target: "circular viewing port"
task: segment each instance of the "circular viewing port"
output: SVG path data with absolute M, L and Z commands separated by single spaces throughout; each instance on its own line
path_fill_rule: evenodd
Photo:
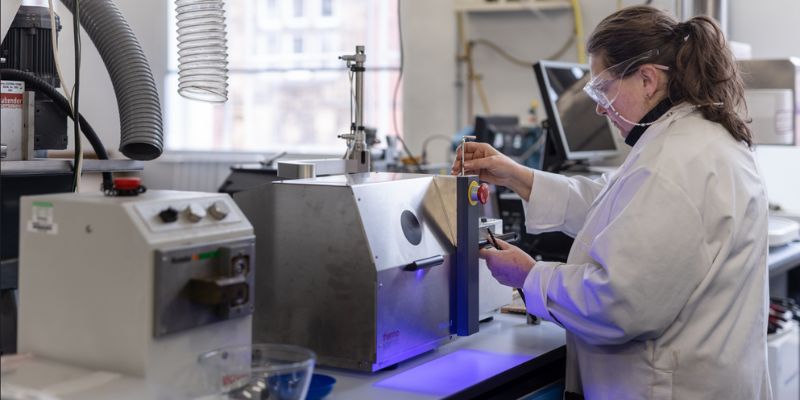
M 418 219 L 413 212 L 408 210 L 404 210 L 401 215 L 401 227 L 406 238 L 412 245 L 418 245 L 421 241 L 422 236 L 422 232 L 421 225 Z

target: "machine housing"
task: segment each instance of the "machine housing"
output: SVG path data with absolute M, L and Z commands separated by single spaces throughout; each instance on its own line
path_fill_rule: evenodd
M 22 197 L 20 229 L 20 289 L 19 350 L 82 368 L 110 371 L 167 383 L 195 364 L 198 354 L 225 346 L 251 343 L 251 321 L 255 256 L 252 226 L 228 195 L 169 191 L 150 191 L 135 197 L 108 197 L 100 193 L 58 194 Z
M 477 178 L 389 173 L 360 173 L 274 182 L 237 193 L 233 196 L 255 227 L 259 257 L 253 333 L 254 341 L 296 344 L 315 350 L 320 365 L 373 372 L 433 349 L 459 335 L 468 335 L 478 330 L 478 202 L 469 198 L 468 188 L 477 186 Z

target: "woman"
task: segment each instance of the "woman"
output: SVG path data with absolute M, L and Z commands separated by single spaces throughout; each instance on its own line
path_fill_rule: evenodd
M 766 364 L 767 282 L 767 204 L 765 192 L 751 149 L 750 129 L 735 112 L 743 100 L 743 84 L 720 28 L 711 19 L 699 16 L 681 24 L 658 9 L 641 6 L 621 10 L 602 20 L 587 43 L 593 77 L 584 90 L 598 103 L 596 111 L 610 118 L 633 150 L 611 179 L 571 178 L 523 168 L 484 143 L 466 144 L 464 168 L 484 180 L 511 188 L 526 201 L 526 226 L 530 232 L 561 230 L 575 238 L 567 263 L 537 262 L 518 248 L 500 241 L 500 249 L 480 250 L 495 278 L 505 285 L 524 288 L 528 312 L 563 326 L 567 332 L 567 397 L 601 399 L 769 399 L 771 395 Z M 455 162 L 453 173 L 461 169 L 460 161 Z

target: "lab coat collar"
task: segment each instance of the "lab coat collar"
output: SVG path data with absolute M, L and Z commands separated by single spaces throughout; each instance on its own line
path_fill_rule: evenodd
M 635 163 L 643 149 L 648 143 L 663 132 L 675 121 L 684 117 L 694 111 L 697 107 L 684 102 L 676 105 L 669 109 L 660 122 L 647 127 L 637 140 L 631 151 L 626 158 L 618 170 L 610 177 L 608 182 L 599 193 L 596 197 L 594 201 L 596 203 L 605 196 L 611 187 L 615 184 L 619 177 L 624 175 L 627 170 Z
M 697 106 L 692 105 L 686 102 L 682 102 L 668 109 L 668 111 L 661 117 L 661 121 L 647 127 L 637 140 L 630 153 L 639 153 L 643 147 L 655 137 L 658 136 L 677 120 L 686 116 L 696 110 Z M 632 158 L 629 153 L 629 157 L 625 160 Z
M 658 120 L 660 118 L 672 108 L 673 104 L 669 97 L 666 97 L 650 110 L 639 122 L 641 124 L 648 124 Z M 633 147 L 642 135 L 649 127 L 651 125 L 637 125 L 632 128 L 625 140 L 625 143 L 632 147 Z

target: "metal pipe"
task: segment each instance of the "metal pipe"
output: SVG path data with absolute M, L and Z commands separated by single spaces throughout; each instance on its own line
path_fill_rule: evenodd
M 348 160 L 354 160 L 358 161 L 360 171 L 369 172 L 370 157 L 366 142 L 366 134 L 363 122 L 363 74 L 365 70 L 364 65 L 366 59 L 365 48 L 362 44 L 356 47 L 355 54 L 340 56 L 339 59 L 346 61 L 350 71 L 354 74 L 355 86 L 354 90 L 355 114 L 351 123 L 351 130 L 349 134 L 338 135 L 339 137 L 347 140 L 348 148 L 344 158 Z
M 355 115 L 356 130 L 363 132 L 363 80 L 365 56 L 364 51 L 364 46 L 356 46 L 356 56 L 357 56 L 355 64 L 355 102 L 356 106 Z M 360 54 L 362 57 L 358 57 Z
M 693 17 L 704 15 L 715 19 L 719 24 L 724 34 L 728 37 L 728 0 L 676 0 L 675 4 L 676 8 L 676 14 L 681 21 L 685 21 Z

